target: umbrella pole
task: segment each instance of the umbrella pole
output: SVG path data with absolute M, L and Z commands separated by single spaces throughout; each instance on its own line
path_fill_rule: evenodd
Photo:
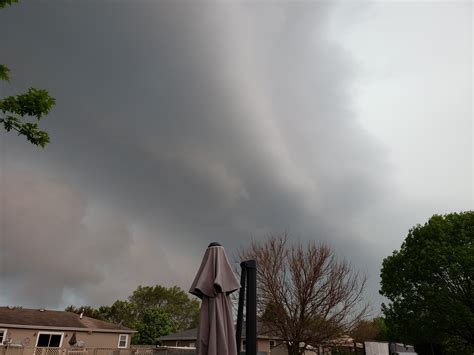
M 257 344 L 256 340 L 257 326 L 257 291 L 256 287 L 257 271 L 257 265 L 255 260 L 246 260 L 247 280 L 247 292 L 246 299 L 247 297 L 246 308 L 246 355 L 257 355 Z
M 237 317 L 236 332 L 236 336 L 237 354 L 240 355 L 241 349 L 241 337 L 242 333 L 243 313 L 243 309 L 245 300 L 246 280 L 246 273 L 247 273 L 246 269 L 245 262 L 241 262 L 241 278 L 240 283 L 241 287 L 239 293 L 239 300 Z
M 239 305 L 237 317 L 236 342 L 237 346 L 237 354 L 240 355 L 241 345 L 241 337 L 243 314 L 243 306 L 246 298 L 246 342 L 245 355 L 257 355 L 257 341 L 256 337 L 257 329 L 257 290 L 256 286 L 257 272 L 256 260 L 248 260 L 241 263 L 241 287 L 239 297 Z

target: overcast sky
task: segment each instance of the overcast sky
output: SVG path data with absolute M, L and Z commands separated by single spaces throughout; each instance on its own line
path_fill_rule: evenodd
M 51 135 L 51 143 L 44 149 L 35 148 L 21 137 L 0 132 L 0 304 L 7 304 L 60 309 L 69 304 L 105 305 L 128 296 L 138 285 L 178 285 L 188 290 L 208 242 L 221 241 L 231 258 L 253 239 L 261 240 L 271 233 L 289 231 L 294 240 L 315 240 L 329 243 L 339 256 L 370 277 L 366 295 L 377 311 L 382 300 L 378 293 L 381 260 L 400 246 L 410 227 L 426 221 L 432 214 L 473 209 L 472 86 L 473 6 L 470 1 L 333 2 L 311 1 L 302 2 L 96 1 L 23 0 L 19 4 L 0 10 L 0 62 L 11 67 L 11 83 L 0 83 L 0 97 L 21 92 L 31 86 L 45 88 L 58 100 L 55 109 L 41 124 Z

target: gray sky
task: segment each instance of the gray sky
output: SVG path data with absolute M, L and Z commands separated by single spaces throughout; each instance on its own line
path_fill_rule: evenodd
M 209 241 L 222 241 L 230 257 L 252 240 L 287 230 L 295 239 L 327 241 L 337 253 L 369 276 L 368 298 L 377 310 L 382 299 L 377 295 L 381 260 L 399 246 L 412 225 L 425 222 L 431 214 L 473 209 L 472 90 L 473 7 L 470 1 L 424 2 L 281 2 L 91 1 L 25 1 L 0 11 L 0 61 L 11 67 L 11 84 L 0 83 L 0 96 L 21 92 L 30 86 L 45 88 L 58 100 L 55 109 L 42 125 L 50 134 L 53 142 L 41 151 L 15 135 L 0 133 L 0 303 L 38 307 L 61 308 L 69 304 L 109 304 L 130 294 L 139 284 L 179 285 L 187 290 Z

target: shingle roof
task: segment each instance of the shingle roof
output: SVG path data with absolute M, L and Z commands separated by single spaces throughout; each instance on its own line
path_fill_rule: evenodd
M 197 328 L 192 328 L 194 329 L 191 329 L 175 333 L 164 336 L 158 339 L 162 341 L 167 340 L 173 340 L 171 341 L 178 340 L 196 340 L 197 338 Z
M 167 335 L 159 338 L 160 341 L 176 341 L 197 340 L 197 328 L 187 330 Z M 278 339 L 279 337 L 271 334 L 271 333 L 267 328 L 263 322 L 257 322 L 257 338 L 262 339 Z M 245 338 L 245 323 L 242 328 L 242 338 Z
M 126 333 L 134 332 L 130 328 L 84 316 L 81 319 L 79 315 L 71 312 L 21 308 L 17 307 L 0 307 L 0 324 L 26 326 L 46 327 L 57 328 L 73 328 L 79 330 L 83 329 L 86 331 L 92 330 L 99 331 L 122 331 Z

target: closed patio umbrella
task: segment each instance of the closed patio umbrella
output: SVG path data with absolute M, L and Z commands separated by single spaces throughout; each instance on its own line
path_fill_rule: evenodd
M 207 249 L 198 272 L 193 282 L 189 292 L 197 296 L 202 299 L 199 324 L 196 344 L 197 350 L 197 355 L 237 355 L 234 322 L 232 315 L 232 305 L 229 295 L 240 287 L 240 283 L 233 272 L 230 264 L 227 258 L 223 247 L 218 243 L 211 243 Z

